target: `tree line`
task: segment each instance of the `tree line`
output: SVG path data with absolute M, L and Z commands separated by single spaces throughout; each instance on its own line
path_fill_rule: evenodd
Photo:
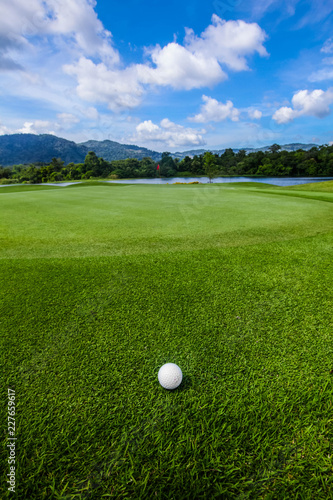
M 162 153 L 161 161 L 157 162 L 148 157 L 141 160 L 131 158 L 123 160 L 108 161 L 98 157 L 92 150 L 87 154 L 84 163 L 70 163 L 65 166 L 63 160 L 54 157 L 49 164 L 37 163 L 26 165 L 15 165 L 11 167 L 0 167 L 0 183 L 39 183 L 61 181 L 71 181 L 89 179 L 98 179 L 145 178 L 185 176 L 202 176 L 207 175 L 211 180 L 217 176 L 329 176 L 333 176 L 333 146 L 326 145 L 312 148 L 308 151 L 300 150 L 290 152 L 282 150 L 279 145 L 273 144 L 266 152 L 259 151 L 246 154 L 246 150 L 241 150 L 236 153 L 230 148 L 220 155 L 207 152 L 201 155 L 195 155 L 192 159 L 188 156 L 181 160 L 172 158 L 171 153 L 167 152 Z M 160 168 L 157 170 L 158 163 Z

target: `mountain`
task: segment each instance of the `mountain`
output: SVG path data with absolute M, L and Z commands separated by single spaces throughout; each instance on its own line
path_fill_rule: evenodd
M 292 144 L 281 145 L 281 150 L 292 151 L 297 151 L 298 149 L 302 149 L 306 151 L 310 150 L 313 147 L 317 147 L 319 146 L 316 144 L 314 144 L 290 143 Z M 178 158 L 180 160 L 188 156 L 192 158 L 196 155 L 200 155 L 205 153 L 208 149 L 200 149 L 196 150 L 190 150 L 182 152 L 177 152 L 170 155 L 174 158 Z M 248 153 L 262 151 L 264 152 L 269 150 L 270 146 L 266 146 L 261 148 L 230 148 L 236 153 L 242 149 L 244 149 Z M 214 154 L 218 154 L 219 156 L 225 152 L 225 148 L 220 150 L 208 150 Z
M 49 163 L 53 157 L 62 159 L 67 164 L 71 162 L 78 163 L 83 162 L 88 152 L 88 149 L 71 141 L 48 134 L 39 135 L 31 134 L 12 134 L 10 135 L 4 135 L 0 136 L 0 165 L 6 166 L 39 162 Z
M 281 150 L 285 150 L 289 152 L 293 151 L 297 151 L 299 149 L 306 151 L 310 150 L 313 147 L 318 147 L 318 144 L 312 144 L 294 143 L 290 143 L 292 144 L 281 145 Z M 254 152 L 258 151 L 262 151 L 264 152 L 269 150 L 270 146 L 268 146 L 261 148 L 251 150 Z
M 129 158 L 136 158 L 140 160 L 145 157 L 149 157 L 156 161 L 160 161 L 162 153 L 158 152 L 134 145 L 121 144 L 117 142 L 108 140 L 98 141 L 91 140 L 78 144 L 74 142 L 48 134 L 39 135 L 31 134 L 14 134 L 0 136 L 0 165 L 4 166 L 8 166 L 20 164 L 27 164 L 40 162 L 49 163 L 53 157 L 62 159 L 66 165 L 71 162 L 76 163 L 83 163 L 88 151 L 94 151 L 98 157 L 102 157 L 107 161 L 119 160 Z M 180 160 L 187 156 L 192 157 L 196 155 L 204 154 L 208 149 L 198 149 L 181 152 L 172 153 L 171 156 Z M 294 151 L 298 149 L 308 150 L 318 145 L 310 144 L 293 143 L 280 146 L 282 150 L 290 151 Z M 250 148 L 244 148 L 247 153 L 262 151 L 267 151 L 270 146 L 266 146 L 258 149 Z M 219 150 L 208 150 L 215 154 L 220 155 L 224 153 L 225 149 Z M 236 154 L 241 148 L 232 148 Z
M 128 158 L 136 158 L 140 160 L 145 157 L 149 157 L 158 162 L 161 158 L 161 153 L 156 152 L 143 147 L 132 145 L 122 144 L 109 140 L 98 141 L 90 140 L 79 144 L 80 146 L 84 146 L 90 151 L 94 151 L 98 157 L 102 157 L 106 161 L 120 160 Z

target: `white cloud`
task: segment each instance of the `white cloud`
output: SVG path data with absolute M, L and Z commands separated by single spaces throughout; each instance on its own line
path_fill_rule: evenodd
M 0 135 L 3 135 L 12 133 L 10 129 L 9 129 L 4 125 L 0 122 Z
M 309 77 L 309 81 L 312 82 L 316 82 L 329 80 L 333 79 L 333 69 L 331 68 L 325 68 L 312 73 Z
M 220 122 L 224 121 L 228 119 L 234 122 L 238 122 L 243 112 L 247 114 L 250 119 L 257 120 L 261 119 L 262 115 L 262 112 L 252 107 L 250 108 L 239 109 L 235 108 L 232 101 L 228 100 L 225 104 L 203 94 L 202 99 L 205 103 L 201 107 L 200 113 L 192 117 L 188 117 L 188 121 L 199 123 L 216 122 Z
M 198 36 L 190 29 L 186 28 L 183 44 L 172 42 L 162 47 L 158 45 L 146 50 L 147 63 L 127 65 L 121 62 L 119 53 L 113 46 L 111 33 L 104 28 L 95 11 L 96 0 L 12 0 L 0 3 L 0 69 L 10 71 L 12 75 L 20 73 L 15 82 L 22 97 L 44 100 L 59 106 L 60 101 L 74 101 L 70 86 L 76 81 L 75 97 L 92 104 L 106 104 L 109 109 L 115 112 L 138 107 L 149 88 L 168 86 L 179 91 L 213 86 L 228 78 L 227 70 L 240 71 L 249 70 L 247 59 L 255 53 L 265 57 L 267 53 L 263 45 L 267 34 L 255 23 L 247 23 L 243 21 L 224 21 L 214 14 L 211 19 L 211 24 Z M 98 119 L 98 112 L 92 111 L 93 119 Z M 43 60 L 43 78 L 40 71 L 41 60 Z M 67 94 L 61 90 L 67 87 Z M 61 109 L 66 113 L 66 105 Z M 57 77 L 52 77 L 56 71 Z
M 150 119 L 142 122 L 136 126 L 136 134 L 129 139 L 130 141 L 137 142 L 160 143 L 161 146 L 166 146 L 174 148 L 181 146 L 198 146 L 206 144 L 201 134 L 207 133 L 204 129 L 200 131 L 182 126 L 172 122 L 166 118 L 160 121 L 160 125 L 154 124 Z
M 72 114 L 68 113 L 59 113 L 57 115 L 58 121 L 42 120 L 38 120 L 26 121 L 21 128 L 16 128 L 11 130 L 10 133 L 37 134 L 50 134 L 54 135 L 65 130 L 71 129 L 74 124 L 81 122 L 78 118 Z
M 206 103 L 201 106 L 201 112 L 193 117 L 188 118 L 189 121 L 198 123 L 217 122 L 225 121 L 228 118 L 233 121 L 238 121 L 240 113 L 238 109 L 234 107 L 233 103 L 229 100 L 224 104 L 210 97 L 203 95 L 202 100 Z
M 29 45 L 29 39 L 33 36 L 65 36 L 67 44 L 71 42 L 74 47 L 82 53 L 89 56 L 97 56 L 109 63 L 115 64 L 119 62 L 119 53 L 111 46 L 111 33 L 105 30 L 94 9 L 96 5 L 96 0 L 28 0 L 12 0 L 8 2 L 0 2 L 0 47 L 5 49 L 12 48 L 19 48 Z
M 262 112 L 256 109 L 249 109 L 248 111 L 248 115 L 251 119 L 255 119 L 257 120 L 261 119 L 262 115 Z
M 32 122 L 25 122 L 22 128 L 15 131 L 15 133 L 32 134 L 50 134 L 55 135 L 54 131 L 49 129 L 54 125 L 49 121 L 37 120 L 36 120 Z
M 326 41 L 321 49 L 321 52 L 326 53 L 333 53 L 333 37 L 326 40 Z
M 257 52 L 261 56 L 269 56 L 263 44 L 267 37 L 264 31 L 255 23 L 247 23 L 241 20 L 233 21 L 224 21 L 215 14 L 212 17 L 212 24 L 208 26 L 204 32 L 198 38 L 194 33 L 192 29 L 186 29 L 185 46 L 192 53 L 199 53 L 206 57 L 213 57 L 220 63 L 225 65 L 235 71 L 241 71 L 249 69 L 247 64 L 246 57 Z
M 333 64 L 333 57 L 326 57 L 321 61 L 327 66 L 322 69 L 314 72 L 309 76 L 309 81 L 314 82 L 323 81 L 333 79 L 333 68 L 331 67 Z M 333 38 L 332 40 L 332 53 L 333 51 Z M 321 49 L 322 51 L 327 52 L 329 52 L 325 50 Z
M 307 90 L 302 90 L 297 92 L 292 99 L 293 108 L 287 107 L 283 107 L 279 109 L 274 113 L 273 118 L 278 124 L 287 123 L 300 116 L 306 115 L 320 118 L 324 118 L 330 114 L 330 106 L 333 102 L 333 87 L 325 91 L 318 89 L 311 92 Z
M 75 75 L 78 81 L 77 92 L 79 97 L 87 102 L 107 103 L 110 110 L 117 111 L 125 108 L 130 109 L 136 107 L 140 104 L 142 95 L 144 91 L 138 80 L 135 66 L 129 67 L 124 70 L 116 70 L 110 69 L 103 63 L 96 64 L 88 58 L 81 57 L 77 64 L 63 66 L 64 71 L 70 75 Z
M 325 64 L 329 65 L 333 65 L 333 57 L 327 57 L 325 58 L 324 58 L 322 62 Z
M 131 109 L 139 105 L 147 86 L 169 86 L 178 90 L 189 90 L 195 88 L 210 87 L 226 79 L 228 74 L 221 68 L 221 64 L 234 71 L 249 70 L 246 58 L 257 52 L 262 56 L 266 56 L 267 52 L 263 45 L 266 35 L 262 29 L 255 23 L 248 24 L 243 21 L 223 21 L 218 16 L 212 15 L 212 23 L 199 37 L 194 34 L 193 30 L 187 29 L 183 45 L 173 42 L 163 47 L 158 45 L 146 51 L 146 56 L 150 58 L 151 62 L 143 64 L 134 64 L 124 69 L 114 68 L 104 62 L 96 63 L 85 57 L 81 57 L 79 61 L 73 64 L 64 65 L 64 71 L 78 79 L 77 93 L 81 99 L 91 102 L 105 102 L 111 110 Z
M 63 125 L 72 125 L 79 122 L 80 121 L 77 117 L 70 113 L 60 113 L 56 115 L 58 116 L 57 117 Z
M 261 56 L 268 56 L 263 44 L 267 37 L 264 31 L 255 23 L 247 23 L 243 21 L 224 21 L 214 14 L 211 19 L 212 23 L 199 37 L 195 35 L 193 29 L 185 28 L 184 47 L 174 42 L 170 43 L 162 48 L 158 44 L 155 48 L 145 51 L 150 56 L 156 68 L 146 65 L 137 65 L 138 75 L 139 80 L 143 83 L 162 85 L 169 85 L 177 89 L 187 89 L 211 86 L 226 79 L 228 75 L 221 69 L 221 64 L 234 71 L 243 71 L 249 69 L 246 58 L 257 52 Z
M 304 90 L 297 92 L 293 97 L 292 102 L 296 110 L 302 114 L 305 114 L 315 116 L 319 118 L 322 118 L 326 116 L 330 113 L 329 105 L 333 102 L 333 89 L 326 90 L 326 92 L 320 89 L 318 89 L 311 92 Z
M 329 17 L 332 12 L 332 0 L 308 0 L 305 2 L 302 0 L 251 0 L 247 2 L 241 2 L 243 9 L 247 7 L 251 12 L 253 17 L 256 19 L 263 17 L 268 12 L 276 12 L 278 22 L 295 15 L 295 13 L 299 14 L 300 10 L 296 7 L 300 4 L 301 13 L 304 12 L 299 22 L 294 24 L 294 29 L 299 29 L 307 25 L 321 22 Z
M 164 86 L 169 85 L 176 89 L 182 89 L 189 90 L 193 88 L 197 88 L 214 85 L 226 79 L 227 75 L 221 68 L 216 58 L 213 55 L 207 56 L 199 52 L 195 53 L 188 49 L 174 42 L 172 42 L 162 48 L 159 45 L 150 51 L 151 58 L 156 68 L 146 65 L 136 65 L 137 77 L 141 83 Z
M 289 122 L 293 120 L 296 116 L 295 112 L 292 108 L 288 107 L 280 107 L 274 114 L 272 118 L 279 124 L 284 124 Z
M 90 134 L 94 132 L 99 139 L 107 137 L 118 140 L 122 137 L 128 138 L 134 127 L 134 122 L 129 123 L 130 116 L 122 119 L 125 113 L 110 116 L 106 106 L 99 108 L 97 103 L 106 104 L 111 111 L 129 110 L 138 107 L 148 90 L 166 86 L 178 90 L 211 87 L 225 80 L 229 71 L 244 71 L 249 69 L 249 58 L 256 54 L 263 56 L 268 55 L 263 45 L 266 35 L 256 23 L 247 23 L 243 21 L 224 21 L 214 14 L 211 24 L 198 36 L 190 29 L 185 29 L 185 39 L 179 43 L 175 41 L 164 46 L 157 45 L 146 51 L 146 57 L 143 64 L 124 65 L 113 44 L 111 33 L 104 28 L 95 11 L 96 0 L 11 0 L 7 2 L 0 0 L 0 69 L 6 70 L 1 82 L 1 91 L 12 98 L 18 97 L 32 104 L 29 111 L 23 111 L 20 119 L 13 118 L 6 124 L 10 129 L 0 124 L 0 133 L 46 133 L 57 134 L 66 130 L 66 137 L 78 133 L 77 123 Z M 165 119 L 149 131 L 149 125 L 142 126 L 136 133 L 142 137 L 146 135 L 153 144 L 158 143 L 172 147 L 205 145 L 203 137 L 206 131 L 183 127 Z M 219 118 L 223 117 L 223 108 L 230 120 L 237 121 L 238 111 L 229 100 L 226 104 L 218 103 Z M 35 112 L 40 102 L 45 114 Z
M 96 108 L 94 107 L 88 107 L 86 108 L 79 108 L 79 111 L 87 118 L 91 120 L 95 120 L 95 121 L 99 119 L 99 114 Z

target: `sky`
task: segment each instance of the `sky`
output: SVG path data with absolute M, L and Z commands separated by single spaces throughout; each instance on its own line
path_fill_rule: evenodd
M 0 4 L 0 135 L 18 133 L 51 134 L 80 143 L 91 139 L 101 141 L 107 139 L 126 144 L 134 144 L 161 152 L 172 152 L 196 149 L 255 148 L 273 144 L 306 143 L 333 144 L 333 0 L 180 0 L 125 0 L 11 0 Z

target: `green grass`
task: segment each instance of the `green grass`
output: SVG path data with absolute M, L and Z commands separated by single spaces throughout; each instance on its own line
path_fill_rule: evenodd
M 1 221 L 0 288 L 0 325 L 2 389 L 6 403 L 7 387 L 16 388 L 16 479 L 17 499 L 243 499 L 333 499 L 332 459 L 333 327 L 332 313 L 333 291 L 333 189 L 321 191 L 321 184 L 333 186 L 326 182 L 312 185 L 314 190 L 282 188 L 254 183 L 177 186 L 165 185 L 122 185 L 122 189 L 100 184 L 62 188 L 41 186 L 7 187 L 0 190 Z M 165 391 L 157 382 L 158 369 L 166 362 L 178 363 L 183 372 L 183 384 L 174 391 Z M 3 468 L 0 498 L 10 498 L 5 480 L 9 471 L 6 433 L 0 451 Z M 1 422 L 7 422 L 7 403 L 1 405 Z

